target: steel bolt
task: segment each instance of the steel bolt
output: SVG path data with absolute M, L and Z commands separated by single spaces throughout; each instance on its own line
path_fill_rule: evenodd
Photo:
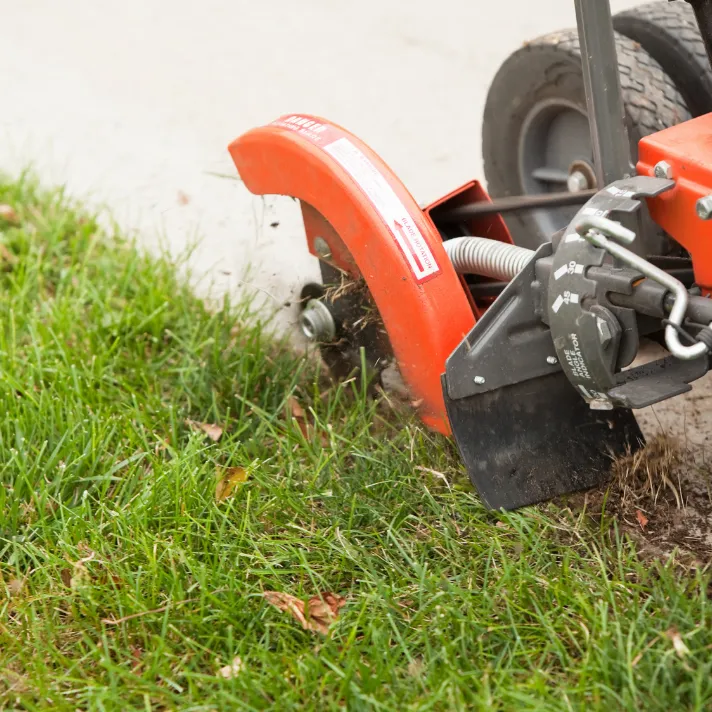
M 546 360 L 548 365 L 555 365 L 559 362 L 557 358 L 553 356 L 549 356 Z
M 336 325 L 329 309 L 323 302 L 312 299 L 306 305 L 299 318 L 300 327 L 304 335 L 311 341 L 325 343 L 333 341 L 336 335 Z
M 331 251 L 329 245 L 325 239 L 321 237 L 315 237 L 313 245 L 314 249 L 319 256 L 324 259 L 329 259 L 331 256 Z
M 712 219 L 712 195 L 708 195 L 699 199 L 696 204 L 696 211 L 699 218 L 703 220 L 708 220 Z
M 606 347 L 612 340 L 612 336 L 610 328 L 608 324 L 604 319 L 598 318 L 597 321 L 597 325 L 599 336 L 599 340 L 602 346 Z
M 672 166 L 666 161 L 660 161 L 655 165 L 654 170 L 654 174 L 656 178 L 663 179 L 672 179 L 673 175 Z
M 589 189 L 589 182 L 587 176 L 582 171 L 576 170 L 567 177 L 567 187 L 569 191 L 575 193 Z
M 485 378 L 481 376 L 477 376 L 473 378 L 475 384 L 479 385 L 483 385 L 485 382 Z

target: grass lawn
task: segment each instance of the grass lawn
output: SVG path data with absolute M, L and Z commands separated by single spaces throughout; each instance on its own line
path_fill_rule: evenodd
M 699 710 L 712 708 L 712 640 L 709 573 L 681 573 L 672 563 L 644 562 L 608 519 L 599 522 L 559 503 L 507 515 L 485 511 L 466 480 L 451 443 L 424 430 L 415 419 L 364 398 L 357 382 L 329 388 L 313 365 L 268 338 L 243 305 L 227 305 L 212 313 L 192 295 L 169 261 L 146 257 L 121 240 L 102 235 L 94 219 L 56 193 L 44 193 L 27 179 L 0 183 L 0 235 L 0 668 L 0 709 L 107 710 L 458 710 Z M 315 598 L 299 619 L 269 602 L 291 601 L 265 592 L 288 594 L 304 601 L 327 591 L 337 615 Z

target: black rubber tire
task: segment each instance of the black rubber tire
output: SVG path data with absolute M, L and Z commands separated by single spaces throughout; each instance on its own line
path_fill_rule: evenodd
M 671 2 L 662 0 L 645 4 L 620 13 L 614 16 L 613 23 L 616 31 L 636 42 L 656 60 L 673 81 L 693 116 L 698 116 L 712 112 L 712 70 L 692 7 L 686 2 Z
M 483 151 L 484 169 L 489 191 L 493 197 L 520 195 L 525 192 L 520 176 L 518 150 L 520 136 L 526 116 L 538 102 L 548 99 L 564 99 L 586 113 L 586 104 L 579 44 L 576 30 L 569 30 L 546 35 L 529 43 L 511 55 L 500 68 L 491 85 L 486 102 L 483 125 Z M 691 118 L 683 99 L 670 78 L 653 58 L 630 39 L 617 35 L 616 40 L 619 69 L 632 155 L 637 160 L 637 144 L 643 137 Z M 524 212 L 505 216 L 515 244 L 533 249 L 552 236 L 542 234 L 531 213 Z M 664 238 L 652 234 L 644 251 L 649 254 L 660 254 L 664 249 Z

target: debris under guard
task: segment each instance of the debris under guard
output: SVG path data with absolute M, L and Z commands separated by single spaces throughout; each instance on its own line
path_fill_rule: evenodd
M 551 244 L 541 246 L 526 268 L 516 276 L 449 358 L 442 380 L 446 408 L 455 439 L 471 480 L 487 506 L 493 509 L 514 509 L 605 483 L 609 477 L 612 457 L 641 447 L 643 436 L 631 411 L 623 409 L 600 411 L 592 410 L 576 391 L 558 365 L 548 327 L 542 322 L 540 290 L 536 283 L 535 262 L 551 254 Z

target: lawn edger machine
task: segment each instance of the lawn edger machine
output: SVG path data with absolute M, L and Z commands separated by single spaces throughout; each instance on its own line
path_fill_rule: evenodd
M 578 31 L 557 32 L 524 45 L 503 64 L 489 89 L 482 142 L 489 195 L 478 181 L 470 182 L 423 209 L 386 165 L 362 140 L 323 118 L 292 114 L 242 135 L 228 147 L 243 182 L 252 193 L 288 195 L 300 200 L 308 248 L 319 259 L 323 283 L 304 286 L 299 323 L 336 376 L 347 375 L 363 364 L 378 377 L 396 367 L 425 425 L 454 437 L 472 482 L 488 507 L 512 509 L 604 483 L 610 475 L 611 458 L 641 447 L 644 440 L 632 411 L 681 394 L 709 370 L 712 347 L 712 106 L 712 0 L 657 1 L 612 17 L 608 0 L 575 0 Z M 660 342 L 668 351 L 666 357 L 640 364 L 641 338 Z

